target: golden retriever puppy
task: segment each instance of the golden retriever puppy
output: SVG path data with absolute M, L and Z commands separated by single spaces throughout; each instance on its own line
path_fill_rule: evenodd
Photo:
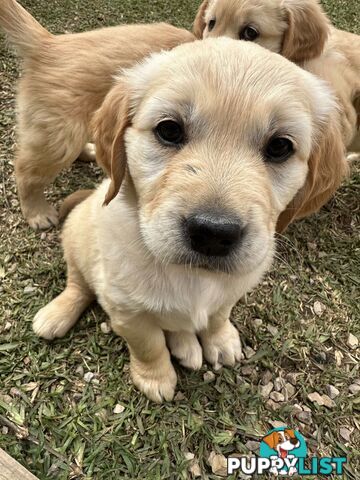
M 274 251 L 274 233 L 278 220 L 290 202 L 306 212 L 307 204 L 325 195 L 338 186 L 339 177 L 323 168 L 323 157 L 339 159 L 343 153 L 338 125 L 336 102 L 325 83 L 282 57 L 258 46 L 223 38 L 204 40 L 180 46 L 169 52 L 154 55 L 121 76 L 93 118 L 94 136 L 98 159 L 111 177 L 70 213 L 63 230 L 63 243 L 68 273 L 67 286 L 61 294 L 36 314 L 33 326 L 38 335 L 47 339 L 64 336 L 95 297 L 109 315 L 112 329 L 124 338 L 129 346 L 131 373 L 134 384 L 152 400 L 172 400 L 177 379 L 170 357 L 170 352 L 186 367 L 199 369 L 204 358 L 217 369 L 221 365 L 233 365 L 242 355 L 239 333 L 229 320 L 231 309 L 242 295 L 257 284 L 272 262 Z M 80 200 L 89 195 L 79 192 Z
M 54 36 L 48 32 L 27 12 L 14 0 L 0 0 L 0 25 L 23 59 L 23 74 L 19 82 L 17 102 L 18 106 L 18 149 L 15 165 L 16 178 L 22 211 L 31 227 L 37 229 L 44 229 L 58 222 L 57 210 L 45 200 L 44 190 L 62 169 L 70 166 L 83 150 L 87 142 L 91 140 L 89 132 L 89 122 L 92 115 L 100 106 L 104 98 L 114 82 L 113 76 L 122 68 L 133 65 L 151 52 L 171 49 L 179 44 L 194 40 L 193 34 L 166 24 L 122 26 L 106 28 L 85 33 Z
M 341 117 L 343 137 L 344 142 L 349 151 L 360 151 L 360 36 L 335 29 L 316 0 L 205 0 L 200 7 L 194 25 L 194 33 L 199 38 L 225 36 L 257 43 L 268 49 L 281 54 L 290 60 L 299 64 L 307 70 L 320 76 L 331 84 L 337 95 L 342 112 Z

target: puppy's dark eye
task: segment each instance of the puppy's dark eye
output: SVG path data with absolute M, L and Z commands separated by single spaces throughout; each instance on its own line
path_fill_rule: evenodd
M 254 41 L 259 37 L 259 33 L 255 27 L 250 26 L 246 26 L 240 33 L 240 40 L 250 41 Z
M 209 21 L 208 26 L 208 30 L 209 32 L 212 31 L 215 26 L 216 22 L 216 19 L 213 19 Z
M 184 131 L 183 126 L 179 123 L 173 120 L 164 120 L 157 125 L 155 129 L 155 133 L 158 138 L 163 144 L 173 146 L 178 146 L 184 142 Z
M 285 162 L 294 152 L 294 146 L 291 140 L 287 138 L 283 137 L 273 137 L 268 143 L 265 149 L 265 157 L 268 162 L 279 163 Z

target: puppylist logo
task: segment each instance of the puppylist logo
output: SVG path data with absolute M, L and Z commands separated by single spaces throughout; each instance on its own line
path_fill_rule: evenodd
M 263 439 L 260 445 L 260 452 L 259 457 L 229 457 L 227 462 L 228 474 L 233 474 L 237 472 L 241 472 L 248 475 L 270 473 L 276 476 L 340 475 L 339 476 L 343 474 L 344 466 L 348 460 L 344 457 L 314 457 L 307 459 L 307 446 L 304 438 L 298 431 L 284 427 L 271 430 Z

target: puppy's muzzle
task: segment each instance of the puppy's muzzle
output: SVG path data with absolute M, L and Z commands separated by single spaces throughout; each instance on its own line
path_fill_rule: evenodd
M 239 246 L 244 233 L 244 230 L 239 219 L 227 215 L 205 212 L 192 215 L 184 220 L 184 234 L 187 239 L 189 246 L 192 251 L 207 257 L 225 257 L 229 255 Z

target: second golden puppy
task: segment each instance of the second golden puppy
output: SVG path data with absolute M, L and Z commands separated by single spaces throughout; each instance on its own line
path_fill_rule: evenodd
M 199 369 L 204 359 L 216 367 L 235 364 L 242 354 L 239 332 L 229 321 L 231 309 L 246 292 L 257 284 L 272 262 L 275 245 L 274 234 L 278 219 L 291 201 L 300 209 L 333 191 L 341 180 L 337 172 L 327 171 L 322 162 L 325 157 L 342 158 L 343 150 L 337 126 L 337 107 L 325 83 L 285 59 L 258 46 L 223 38 L 186 44 L 171 51 L 158 54 L 123 74 L 108 95 L 93 121 L 97 153 L 110 178 L 70 213 L 63 232 L 63 244 L 68 270 L 67 286 L 59 296 L 38 312 L 34 320 L 34 330 L 39 336 L 49 339 L 65 336 L 95 296 L 109 316 L 113 330 L 127 341 L 130 352 L 131 375 L 138 388 L 154 401 L 173 398 L 177 377 L 170 358 L 170 351 L 186 367 Z
M 334 28 L 317 0 L 203 0 L 194 23 L 194 33 L 199 38 L 226 36 L 231 38 L 255 42 L 272 51 L 277 52 L 311 72 L 328 81 L 336 92 L 341 110 L 341 119 L 344 145 L 351 151 L 360 152 L 360 36 Z
M 15 173 L 22 212 L 31 227 L 35 229 L 45 229 L 58 223 L 57 210 L 45 200 L 44 190 L 64 168 L 68 168 L 82 153 L 87 142 L 91 141 L 89 126 L 90 118 L 100 106 L 114 82 L 114 77 L 121 68 L 130 67 L 152 52 L 170 49 L 182 43 L 191 41 L 195 38 L 189 32 L 164 23 L 149 25 L 124 25 L 75 34 L 52 35 L 44 28 L 15 0 L 0 0 L 0 26 L 23 60 L 23 73 L 19 82 L 17 99 L 18 121 L 18 148 L 15 163 Z

